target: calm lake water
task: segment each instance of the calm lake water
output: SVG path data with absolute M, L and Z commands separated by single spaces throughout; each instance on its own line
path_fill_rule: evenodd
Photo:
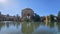
M 50 23 L 46 23 L 48 24 L 41 22 L 38 23 L 37 21 L 36 23 L 30 22 L 19 22 L 7 21 L 9 22 L 5 21 L 1 21 L 3 22 L 0 22 L 0 34 L 60 34 L 60 23 L 55 23 L 57 22 L 52 23 L 54 22 Z

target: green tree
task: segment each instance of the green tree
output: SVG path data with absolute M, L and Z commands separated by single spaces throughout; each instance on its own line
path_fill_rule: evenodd
M 54 20 L 54 15 L 52 13 L 50 16 L 50 21 L 53 22 Z
M 17 21 L 21 20 L 20 19 L 20 17 L 17 13 L 16 18 L 17 16 Z
M 58 13 L 58 22 L 60 22 L 60 10 Z
M 35 13 L 33 19 L 34 21 L 39 22 L 40 20 L 40 16 L 39 15 Z
M 60 10 L 58 13 L 58 17 L 60 20 Z

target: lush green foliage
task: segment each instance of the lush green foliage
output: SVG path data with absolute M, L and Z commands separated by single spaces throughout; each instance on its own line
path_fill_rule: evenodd
M 54 15 L 51 14 L 50 17 L 50 21 L 54 21 Z
M 36 22 L 40 21 L 40 16 L 39 15 L 35 13 L 33 17 L 33 21 Z

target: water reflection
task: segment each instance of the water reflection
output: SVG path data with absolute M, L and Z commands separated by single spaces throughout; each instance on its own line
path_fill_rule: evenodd
M 60 31 L 60 23 L 57 23 L 58 31 L 59 33 Z
M 13 22 L 13 20 L 11 24 L 10 22 L 4 23 L 0 22 L 0 34 L 60 34 L 60 23 L 53 23 L 53 22 L 46 24 L 42 22 L 43 23 L 38 22 L 40 23 L 36 22 L 37 23 L 29 22 Z
M 34 29 L 38 28 L 39 24 L 40 23 L 34 23 L 36 24 L 32 23 L 23 23 L 22 26 L 22 32 L 25 34 L 32 34 L 33 31 L 34 33 Z

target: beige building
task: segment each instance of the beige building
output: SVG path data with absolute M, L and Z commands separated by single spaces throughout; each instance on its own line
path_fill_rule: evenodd
M 34 11 L 33 10 L 29 8 L 26 8 L 22 10 L 22 15 L 21 13 L 22 17 L 22 21 L 23 20 L 26 18 L 27 18 L 31 19 L 32 17 L 33 15 L 34 17 Z

